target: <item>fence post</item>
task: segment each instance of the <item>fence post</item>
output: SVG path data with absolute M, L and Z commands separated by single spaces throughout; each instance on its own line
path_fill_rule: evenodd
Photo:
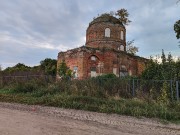
M 176 82 L 176 90 L 177 102 L 179 99 L 179 87 L 178 86 L 179 82 L 177 80 Z
M 128 90 L 129 88 L 129 93 L 131 93 L 131 79 L 128 80 L 129 85 Z
M 133 84 L 132 93 L 133 98 L 135 94 L 135 89 L 134 82 L 134 78 L 133 80 Z
M 170 80 L 171 93 L 171 99 L 173 102 L 173 93 L 172 84 L 172 80 Z
M 0 76 L 0 87 L 4 86 L 3 85 L 3 77 Z
M 4 82 L 4 76 L 2 76 L 2 86 L 4 86 L 5 82 L 4 84 L 5 80 Z
M 49 80 L 49 76 L 47 75 L 45 75 L 45 80 L 47 84 Z

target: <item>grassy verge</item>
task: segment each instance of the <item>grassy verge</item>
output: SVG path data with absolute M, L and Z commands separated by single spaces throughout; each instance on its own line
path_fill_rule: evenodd
M 112 97 L 104 97 L 102 98 L 94 96 L 85 95 L 81 95 L 72 93 L 68 93 L 65 91 L 56 91 L 56 87 L 55 89 L 54 86 L 50 86 L 50 88 L 43 87 L 38 90 L 34 90 L 29 92 L 22 92 L 18 91 L 14 88 L 6 88 L 0 89 L 0 102 L 12 102 L 28 104 L 35 105 L 42 105 L 67 108 L 76 109 L 78 109 L 92 111 L 107 113 L 117 113 L 117 114 L 133 116 L 138 117 L 159 118 L 160 119 L 178 123 L 180 123 L 180 103 L 171 103 L 167 105 L 163 104 L 159 104 L 154 102 L 148 102 L 143 100 L 137 99 L 124 99 L 120 98 L 116 99 Z M 19 89 L 20 91 L 20 87 L 16 87 Z

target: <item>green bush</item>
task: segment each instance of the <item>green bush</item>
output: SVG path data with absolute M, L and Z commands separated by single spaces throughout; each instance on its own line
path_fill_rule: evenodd
M 14 92 L 23 93 L 31 92 L 39 90 L 43 87 L 47 86 L 48 85 L 44 82 L 46 81 L 42 81 L 38 79 L 32 79 L 34 80 L 25 81 L 21 81 L 15 82 L 8 86 L 10 87 L 10 88 L 14 90 Z
M 28 92 L 32 92 L 38 89 L 38 86 L 35 84 L 31 82 L 28 82 L 24 83 L 18 83 L 14 85 L 14 88 L 13 88 L 15 92 L 20 92 L 24 93 Z
M 161 88 L 159 97 L 157 98 L 157 102 L 163 104 L 168 104 L 169 102 L 168 93 L 169 87 L 166 81 L 165 83 L 164 81 L 163 86 L 162 88 Z
M 103 78 L 107 79 L 112 78 L 116 78 L 118 77 L 114 74 L 105 74 L 103 75 L 95 77 L 99 79 L 105 79 Z

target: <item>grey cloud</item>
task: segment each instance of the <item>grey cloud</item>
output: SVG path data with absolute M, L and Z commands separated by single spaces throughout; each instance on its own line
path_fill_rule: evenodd
M 46 1 L 36 1 L 32 2 L 28 1 L 17 1 L 19 5 L 21 5 L 17 12 L 15 8 L 11 8 L 11 12 L 6 10 L 10 10 L 6 7 L 4 7 L 5 12 L 7 11 L 8 15 L 6 21 L 8 22 L 4 22 L 5 26 L 9 30 L 14 33 L 19 34 L 19 36 L 24 35 L 28 35 L 44 40 L 48 38 L 55 37 L 60 38 L 57 40 L 63 40 L 67 41 L 67 39 L 76 39 L 80 36 L 79 34 L 78 27 L 83 26 L 82 22 L 83 18 L 80 19 L 80 15 L 79 10 L 76 3 L 71 1 L 70 5 L 67 1 L 63 2 L 55 1 L 56 4 L 51 4 L 50 2 L 46 3 Z M 13 5 L 16 6 L 18 5 Z
M 168 51 L 174 51 L 176 55 L 179 53 L 177 45 L 178 44 L 173 29 L 173 23 L 179 19 L 178 13 L 180 12 L 180 6 L 176 5 L 176 0 L 172 1 L 156 0 L 146 1 L 148 0 L 136 0 L 138 1 L 130 0 L 129 1 L 123 0 L 113 0 L 100 1 L 94 0 L 90 1 L 80 0 L 55 0 L 51 1 L 47 0 L 1 0 L 0 9 L 0 55 L 0 63 L 12 63 L 23 62 L 32 65 L 47 57 L 56 58 L 58 51 L 76 47 L 85 44 L 86 29 L 90 21 L 99 14 L 106 12 L 115 11 L 121 8 L 126 8 L 130 14 L 130 18 L 133 22 L 127 28 L 127 40 L 135 39 L 135 43 L 140 49 L 139 55 L 144 56 L 151 55 L 151 53 L 160 53 L 161 49 L 164 49 Z M 36 60 L 30 60 L 34 58 Z M 28 57 L 31 56 L 31 59 Z
M 174 50 L 178 50 L 177 40 L 175 37 L 175 32 L 174 34 L 173 27 L 174 23 L 178 18 L 178 12 L 180 12 L 180 8 L 177 7 L 176 2 L 170 1 L 165 2 L 163 1 L 159 1 L 153 0 L 155 1 L 148 1 L 146 4 L 145 2 L 142 8 L 134 9 L 135 12 L 132 13 L 132 22 L 128 29 L 129 36 L 128 37 L 135 39 L 135 44 L 136 42 L 139 47 L 141 52 L 139 54 L 143 56 L 148 56 L 152 54 L 160 54 L 162 49 L 163 49 L 168 52 L 172 52 L 175 55 L 179 55 L 180 53 Z

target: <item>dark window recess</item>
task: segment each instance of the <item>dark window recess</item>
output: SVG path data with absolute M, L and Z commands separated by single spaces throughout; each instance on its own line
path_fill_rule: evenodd
M 117 61 L 113 61 L 113 64 L 117 64 L 118 62 Z
M 128 76 L 128 72 L 122 72 L 121 70 L 120 75 L 120 77 L 123 77 Z
M 91 72 L 92 71 L 96 71 L 96 67 L 90 67 Z
M 127 72 L 126 66 L 122 65 L 120 69 L 120 71 L 125 72 Z
M 124 68 L 121 68 L 120 72 L 121 71 L 128 71 Z

